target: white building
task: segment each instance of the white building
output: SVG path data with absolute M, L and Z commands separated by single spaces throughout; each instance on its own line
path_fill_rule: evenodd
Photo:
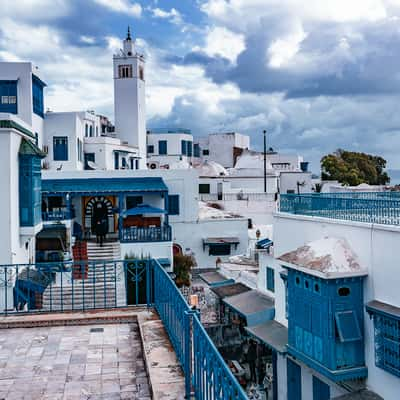
M 193 137 L 190 130 L 186 129 L 152 129 L 147 132 L 147 150 L 148 168 L 152 169 L 161 168 L 190 168 L 195 157 L 199 158 L 198 147 L 194 147 L 193 142 Z

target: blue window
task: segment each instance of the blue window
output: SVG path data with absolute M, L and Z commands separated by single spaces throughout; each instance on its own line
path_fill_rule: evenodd
M 150 154 L 154 153 L 154 145 L 148 145 L 147 148 L 147 152 Z
M 17 81 L 7 80 L 0 80 L 0 112 L 8 113 L 17 114 L 18 110 L 17 103 Z
M 183 140 L 181 142 L 181 154 L 183 155 L 187 155 L 187 141 Z
M 193 147 L 194 147 L 194 157 L 200 157 L 200 148 L 199 144 L 195 143 Z
M 92 169 L 89 165 L 89 161 L 94 163 L 95 161 L 95 153 L 85 153 L 84 155 L 85 165 L 85 169 L 89 170 Z
M 188 157 L 192 157 L 192 147 L 193 143 L 191 141 L 187 141 L 187 155 Z
M 139 160 L 136 159 L 135 162 L 135 169 L 138 170 L 139 168 Z
M 336 312 L 335 315 L 336 326 L 338 331 L 339 337 L 341 342 L 345 342 L 356 341 L 361 340 L 362 336 L 356 314 L 354 311 L 350 310 L 351 311 L 346 311 Z
M 83 149 L 83 143 L 78 137 L 77 142 L 77 155 L 78 161 L 79 161 L 83 162 L 84 158 Z
M 88 137 L 88 126 L 89 125 L 85 124 L 85 137 Z
M 169 195 L 168 198 L 168 214 L 171 215 L 179 215 L 180 211 L 179 204 L 179 195 Z
M 367 311 L 373 315 L 375 340 L 375 365 L 396 376 L 400 377 L 400 316 L 398 308 L 387 304 L 382 303 L 376 306 L 379 308 L 367 306 Z M 387 312 L 391 308 L 395 314 L 391 315 Z M 374 301 L 371 303 L 380 303 L 375 301 Z
M 167 142 L 166 140 L 162 140 L 158 142 L 159 152 L 158 150 L 159 155 L 166 155 L 167 153 Z
M 130 158 L 130 169 L 133 170 L 134 168 L 134 159 L 132 158 Z
M 92 137 L 93 137 L 93 126 L 90 126 L 89 129 L 89 136 Z
M 44 118 L 44 102 L 43 89 L 46 85 L 37 77 L 34 75 L 32 75 L 32 92 L 33 108 L 33 112 L 43 118 Z
M 68 159 L 68 138 L 64 136 L 57 136 L 53 137 L 53 157 L 54 161 L 67 161 Z
M 274 269 L 269 267 L 267 267 L 266 270 L 266 282 L 267 290 L 274 292 Z
M 119 169 L 119 154 L 120 153 L 116 152 L 114 154 L 114 169 L 117 170 Z

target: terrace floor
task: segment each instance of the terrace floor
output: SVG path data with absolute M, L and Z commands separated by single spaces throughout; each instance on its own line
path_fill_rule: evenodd
M 43 327 L 5 329 L 1 331 L 0 340 L 0 399 L 53 399 L 138 399 L 145 400 L 150 399 L 149 383 L 144 363 L 137 321 L 131 323 Z
M 124 309 L 96 310 L 83 312 L 44 313 L 6 316 L 0 317 L 0 400 L 37 400 L 41 399 L 62 400 L 134 399 L 147 400 L 184 400 L 184 376 L 163 325 L 157 314 L 152 309 L 126 308 Z

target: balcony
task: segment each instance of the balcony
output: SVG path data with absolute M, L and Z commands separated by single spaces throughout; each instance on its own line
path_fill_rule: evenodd
M 47 222 L 52 221 L 56 221 L 69 220 L 74 218 L 74 214 L 73 210 L 63 209 L 57 209 L 59 210 L 54 210 L 42 212 L 42 221 Z
M 121 228 L 120 235 L 120 239 L 121 243 L 158 242 L 167 242 L 172 240 L 172 235 L 171 226 L 167 224 L 157 227 L 131 227 Z
M 361 192 L 357 193 L 295 194 L 282 194 L 280 197 L 280 212 L 309 216 L 369 223 L 389 225 L 400 225 L 400 193 L 396 192 Z

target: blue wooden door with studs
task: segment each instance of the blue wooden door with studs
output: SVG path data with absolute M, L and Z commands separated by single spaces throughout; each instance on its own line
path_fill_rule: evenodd
M 301 367 L 297 364 L 288 358 L 287 361 L 287 388 L 288 400 L 301 400 L 302 396 L 301 395 Z
M 313 400 L 329 400 L 330 398 L 330 389 L 329 385 L 328 385 L 319 379 L 317 377 L 313 376 Z

